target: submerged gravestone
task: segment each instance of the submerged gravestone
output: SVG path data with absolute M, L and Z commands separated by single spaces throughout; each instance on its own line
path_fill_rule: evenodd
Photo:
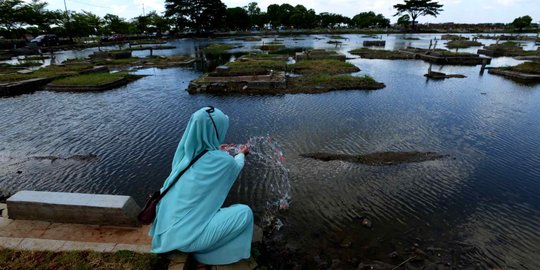
M 137 218 L 140 208 L 134 200 L 129 196 L 75 193 L 33 191 L 20 191 L 6 200 L 10 219 L 39 220 L 60 223 L 74 223 L 119 226 L 140 226 Z

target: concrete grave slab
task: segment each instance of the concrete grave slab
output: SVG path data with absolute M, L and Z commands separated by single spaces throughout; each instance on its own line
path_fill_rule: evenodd
M 63 223 L 75 223 L 118 226 L 139 226 L 136 216 L 139 212 L 140 208 L 130 196 L 92 194 L 76 193 L 54 192 L 30 191 L 20 191 L 6 200 L 9 211 L 9 218 L 13 219 L 38 220 Z
M 0 246 L 1 248 L 14 249 L 22 242 L 23 238 L 18 238 L 4 237 L 0 237 Z

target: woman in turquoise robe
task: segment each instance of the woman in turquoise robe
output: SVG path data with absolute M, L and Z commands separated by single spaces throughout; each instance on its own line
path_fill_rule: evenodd
M 191 117 L 173 158 L 171 173 L 165 182 L 161 190 L 162 192 L 196 156 L 204 150 L 209 150 L 185 172 L 158 205 L 156 217 L 150 229 L 149 234 L 152 238 L 152 252 L 161 253 L 177 250 L 188 253 L 192 253 L 198 262 L 209 265 L 220 265 L 233 263 L 250 257 L 250 253 L 253 230 L 253 215 L 251 210 L 247 205 L 236 204 L 225 208 L 221 208 L 229 191 L 244 165 L 245 156 L 249 151 L 246 145 L 242 147 L 240 153 L 233 157 L 220 149 L 229 127 L 229 118 L 221 111 L 212 107 L 205 107 L 193 113 Z

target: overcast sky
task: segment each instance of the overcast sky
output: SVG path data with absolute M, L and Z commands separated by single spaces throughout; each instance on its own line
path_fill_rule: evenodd
M 439 0 L 444 6 L 444 10 L 437 18 L 431 17 L 421 17 L 419 22 L 433 22 L 437 23 L 448 22 L 473 23 L 490 22 L 499 22 L 508 23 L 518 16 L 530 15 L 536 23 L 540 20 L 540 0 Z M 272 0 L 257 1 L 264 12 L 269 4 L 277 4 L 288 3 L 292 5 L 302 4 L 308 8 L 313 8 L 317 13 L 324 12 L 338 13 L 351 17 L 361 12 L 370 11 L 381 13 L 395 22 L 393 5 L 403 1 L 399 0 L 316 0 L 310 1 L 292 0 L 286 1 Z M 127 19 L 141 15 L 143 11 L 143 5 L 146 12 L 153 11 L 162 12 L 164 8 L 164 0 L 113 0 L 109 1 L 97 0 L 65 0 L 69 10 L 81 11 L 82 10 L 89 11 L 101 16 L 110 13 L 115 14 Z M 229 7 L 242 7 L 254 0 L 221 0 Z M 64 0 L 49 0 L 49 9 L 64 9 Z

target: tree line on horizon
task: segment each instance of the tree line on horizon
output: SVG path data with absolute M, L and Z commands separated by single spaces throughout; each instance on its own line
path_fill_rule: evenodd
M 39 0 L 33 0 L 29 2 L 21 0 L 2 0 L 0 4 L 0 36 L 7 38 L 17 38 L 27 33 L 35 35 L 45 33 L 52 33 L 60 36 L 85 37 L 93 35 L 132 34 L 164 33 L 170 31 L 177 33 L 188 32 L 199 33 L 217 31 L 239 31 L 269 29 L 314 29 L 319 28 L 328 29 L 345 27 L 350 28 L 375 28 L 382 29 L 391 27 L 390 19 L 372 11 L 360 12 L 351 18 L 340 14 L 324 12 L 317 14 L 313 9 L 309 9 L 302 5 L 293 6 L 286 3 L 280 5 L 276 4 L 269 5 L 263 12 L 256 2 L 252 2 L 244 7 L 233 7 L 229 8 L 220 0 L 165 0 L 165 10 L 162 16 L 155 11 L 127 20 L 115 14 L 107 14 L 102 17 L 87 11 L 78 12 L 74 11 L 52 10 L 47 10 L 47 2 Z M 437 16 L 442 10 L 443 5 L 433 0 L 404 0 L 404 2 L 393 6 L 396 10 L 397 25 L 403 29 L 416 30 L 418 18 L 422 16 Z M 513 25 L 521 30 L 530 26 L 532 19 L 529 15 L 514 19 Z

